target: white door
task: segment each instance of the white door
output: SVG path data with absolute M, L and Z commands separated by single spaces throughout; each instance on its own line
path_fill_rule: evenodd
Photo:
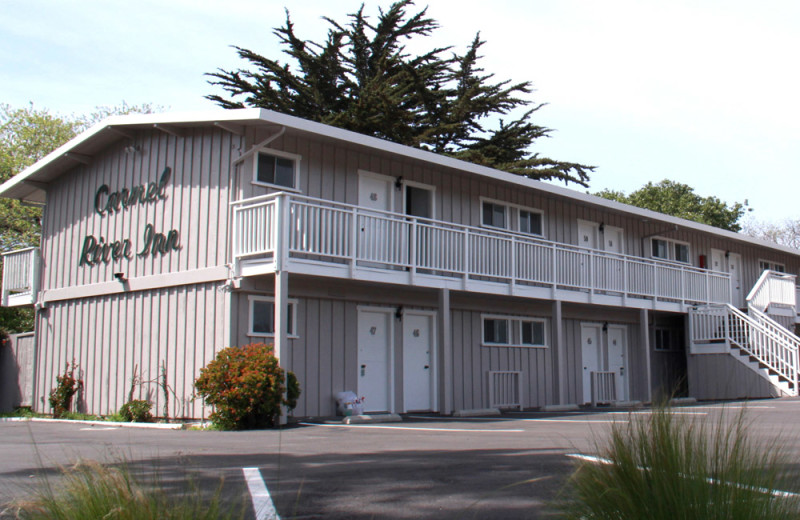
M 727 272 L 726 267 L 725 255 L 724 251 L 715 249 L 711 249 L 711 259 L 709 267 L 711 270 L 719 272 Z
M 578 246 L 591 249 L 597 249 L 598 241 L 598 233 L 599 225 L 593 222 L 578 220 Z M 579 284 L 583 287 L 588 287 L 590 282 L 590 259 L 589 255 L 582 251 L 579 257 Z
M 582 365 L 583 397 L 583 402 L 588 403 L 592 401 L 591 390 L 591 372 L 599 371 L 602 365 L 601 361 L 602 345 L 602 332 L 601 325 L 597 324 L 581 324 L 581 343 Z
M 744 307 L 744 296 L 742 284 L 742 259 L 741 255 L 734 253 L 729 253 L 727 261 L 728 270 L 726 271 L 731 275 L 732 304 L 736 307 L 740 308 Z
M 434 315 L 429 313 L 425 314 L 417 314 L 407 310 L 403 316 L 403 398 L 405 411 L 432 411 L 436 409 L 434 396 L 435 382 L 435 336 L 433 323 Z
M 365 172 L 359 172 L 359 207 L 371 210 L 378 210 L 374 213 L 360 211 L 358 219 L 358 258 L 369 262 L 363 265 L 382 266 L 400 263 L 407 253 L 406 240 L 404 236 L 397 236 L 400 231 L 396 222 L 387 215 L 379 212 L 390 212 L 394 210 L 394 181 L 391 177 Z
M 391 362 L 392 328 L 392 311 L 383 309 L 359 309 L 358 322 L 358 395 L 365 397 L 364 407 L 367 412 L 383 412 L 392 411 L 391 401 L 392 367 Z
M 624 230 L 618 227 L 605 225 L 603 233 L 603 250 L 614 253 L 623 254 L 624 252 Z
M 626 338 L 628 329 L 624 326 L 612 325 L 608 327 L 608 371 L 612 371 L 616 373 L 617 400 L 628 400 L 628 376 L 626 368 L 627 346 Z

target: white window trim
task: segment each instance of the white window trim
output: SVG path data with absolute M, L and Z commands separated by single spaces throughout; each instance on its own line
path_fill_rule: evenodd
M 499 200 L 481 196 L 479 199 L 479 213 L 480 227 L 488 229 L 517 233 L 525 236 L 529 236 L 539 238 L 545 238 L 544 230 L 546 229 L 545 214 L 543 210 Z M 509 228 L 501 228 L 494 226 L 484 224 L 483 219 L 483 203 L 490 203 L 502 206 L 506 208 L 506 217 Z M 541 219 L 542 234 L 529 233 L 520 231 L 520 211 L 539 214 Z M 511 228 L 512 220 L 512 211 L 514 219 L 514 226 Z
M 253 331 L 254 321 L 254 301 L 263 302 L 274 303 L 274 297 L 254 295 L 248 295 L 248 328 L 247 337 L 262 337 L 273 338 L 275 333 L 263 333 Z M 289 299 L 288 302 L 289 311 L 292 316 L 292 325 L 294 330 L 288 331 L 287 337 L 294 339 L 300 338 L 297 334 L 297 311 L 298 299 Z
M 760 270 L 762 263 L 769 265 L 769 270 L 774 271 L 773 267 L 778 266 L 782 267 L 784 271 L 776 271 L 781 272 L 786 273 L 786 265 L 782 263 L 761 258 L 758 259 Z
M 649 237 L 650 258 L 656 260 L 675 263 L 681 265 L 693 265 L 691 260 L 692 258 L 692 249 L 690 243 L 684 241 L 658 236 Z M 670 246 L 668 249 L 669 258 L 656 257 L 654 254 L 653 241 L 656 240 L 661 240 L 667 242 Z M 674 244 L 686 245 L 687 249 L 687 254 L 689 261 L 685 262 L 678 260 L 674 257 Z
M 431 192 L 431 215 L 430 219 L 436 219 L 436 188 L 435 186 L 417 182 L 403 180 L 402 202 L 403 212 L 406 215 L 408 210 L 407 205 L 407 187 L 411 187 L 426 190 Z
M 544 349 L 549 348 L 549 335 L 548 318 L 525 316 L 490 314 L 481 314 L 481 337 L 480 335 L 481 346 L 490 347 L 502 347 L 525 348 Z M 485 341 L 485 322 L 487 319 L 496 320 L 507 320 L 509 325 L 508 336 L 509 334 L 509 343 L 497 343 Z M 521 341 L 522 337 L 522 322 L 533 322 L 542 323 L 544 328 L 544 345 L 523 344 Z
M 270 148 L 261 148 L 253 154 L 253 177 L 251 183 L 257 186 L 266 187 L 284 191 L 300 193 L 299 184 L 299 173 L 302 156 L 287 152 Z M 294 187 L 290 187 L 258 180 L 258 160 L 261 153 L 292 160 L 294 164 Z

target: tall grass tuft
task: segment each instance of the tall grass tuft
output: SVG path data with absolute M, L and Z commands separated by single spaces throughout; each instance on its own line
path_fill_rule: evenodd
M 744 411 L 727 420 L 725 414 L 714 423 L 677 416 L 667 408 L 656 408 L 651 415 L 632 417 L 630 422 L 614 424 L 607 447 L 597 446 L 602 462 L 582 461 L 570 479 L 570 500 L 566 508 L 567 518 L 596 519 L 645 519 L 649 520 L 670 519 L 716 519 L 737 520 L 798 518 L 798 500 L 797 495 L 772 493 L 783 485 L 782 450 L 778 442 L 758 443 L 749 436 Z
M 86 520 L 103 519 L 109 520 L 160 519 L 174 520 L 191 519 L 210 520 L 234 518 L 229 508 L 220 501 L 221 486 L 209 497 L 205 498 L 197 486 L 191 486 L 181 494 L 168 494 L 155 482 L 150 487 L 140 484 L 125 465 L 115 467 L 89 461 L 64 469 L 61 481 L 56 488 L 47 479 L 41 483 L 41 488 L 32 498 L 16 502 L 12 507 L 15 518 L 22 519 Z

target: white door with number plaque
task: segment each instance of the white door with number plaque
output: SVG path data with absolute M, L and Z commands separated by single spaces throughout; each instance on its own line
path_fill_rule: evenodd
M 403 399 L 405 411 L 434 411 L 436 407 L 434 395 L 435 381 L 435 371 L 434 367 L 435 351 L 434 315 L 430 313 L 415 313 L 411 311 L 406 311 L 403 316 Z
M 392 322 L 392 310 L 374 309 L 359 309 L 358 320 L 358 395 L 365 397 L 364 410 L 370 412 L 392 412 L 391 397 L 392 372 L 391 368 Z

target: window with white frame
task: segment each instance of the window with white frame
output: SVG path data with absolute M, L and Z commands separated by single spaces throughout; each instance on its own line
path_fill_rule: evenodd
M 275 309 L 274 298 L 263 296 L 249 296 L 249 336 L 272 337 L 275 333 Z M 288 304 L 287 323 L 287 329 L 288 335 L 296 337 L 296 312 L 297 300 L 289 300 Z
M 292 189 L 296 189 L 298 184 L 297 177 L 300 156 L 276 150 L 264 150 L 259 152 L 255 155 L 254 178 L 254 183 Z
M 690 251 L 688 243 L 662 238 L 653 238 L 651 241 L 651 256 L 655 258 L 683 263 L 690 263 Z
M 482 344 L 486 346 L 538 347 L 547 347 L 546 319 L 510 316 L 482 315 Z
M 482 198 L 481 201 L 481 224 L 485 227 L 490 227 L 519 232 L 539 236 L 543 236 L 543 212 L 534 209 Z
M 659 351 L 674 351 L 682 349 L 681 331 L 676 329 L 664 327 L 656 327 L 654 330 L 654 350 Z
M 784 273 L 785 271 L 785 265 L 783 264 L 766 260 L 760 259 L 759 262 L 759 267 L 760 271 L 769 270 Z

